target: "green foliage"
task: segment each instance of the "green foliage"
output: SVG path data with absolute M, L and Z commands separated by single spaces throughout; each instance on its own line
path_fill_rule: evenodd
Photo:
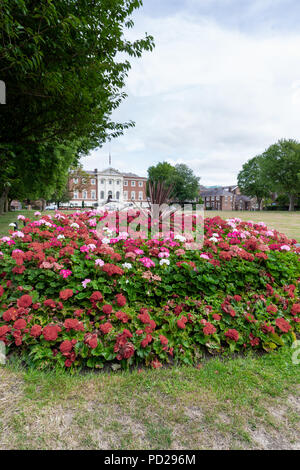
M 270 194 L 271 189 L 270 185 L 265 181 L 263 173 L 261 168 L 261 164 L 262 156 L 256 156 L 244 164 L 242 169 L 238 175 L 238 185 L 242 193 L 243 194 L 248 196 L 257 198 L 259 208 L 260 208 L 262 199 L 266 197 Z
M 148 167 L 148 177 L 150 182 L 163 182 L 166 188 L 171 185 L 173 186 L 171 197 L 180 202 L 194 201 L 199 196 L 199 182 L 200 178 L 195 176 L 192 170 L 186 164 L 178 164 L 174 166 L 166 162 L 161 162 L 154 166 Z

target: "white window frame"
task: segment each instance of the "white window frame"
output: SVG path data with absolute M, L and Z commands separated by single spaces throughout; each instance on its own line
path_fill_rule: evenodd
M 136 196 L 136 195 L 135 191 L 131 191 L 131 200 L 135 200 Z
M 131 187 L 135 187 L 136 185 L 136 181 L 131 181 Z
M 124 181 L 124 186 L 128 186 L 128 181 Z
M 91 199 L 96 199 L 96 190 L 91 190 Z

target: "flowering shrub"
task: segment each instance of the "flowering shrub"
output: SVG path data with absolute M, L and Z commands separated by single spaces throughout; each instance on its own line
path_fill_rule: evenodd
M 127 232 L 113 233 L 109 227 L 104 227 L 102 236 L 94 228 L 100 220 L 105 222 L 107 215 L 92 211 L 66 215 L 58 213 L 54 216 L 37 216 L 36 220 L 23 219 L 24 227 L 0 239 L 0 341 L 4 341 L 10 353 L 18 353 L 26 363 L 42 367 L 50 366 L 73 368 L 83 366 L 102 368 L 105 364 L 127 366 L 141 363 L 156 368 L 165 363 L 181 362 L 188 364 L 196 364 L 204 351 L 214 354 L 253 349 L 270 351 L 285 344 L 291 344 L 300 333 L 299 264 L 300 251 L 295 242 L 274 230 L 268 230 L 264 223 L 243 222 L 239 219 L 206 218 L 204 225 L 205 232 L 203 248 L 193 251 L 187 249 L 187 242 L 183 236 L 170 235 L 164 238 L 141 239 L 132 238 L 129 225 Z M 135 214 L 130 216 L 129 223 L 134 222 Z

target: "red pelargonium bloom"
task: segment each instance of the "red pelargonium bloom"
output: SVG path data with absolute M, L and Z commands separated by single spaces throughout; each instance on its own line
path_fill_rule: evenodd
M 93 304 L 93 302 L 102 302 L 103 300 L 103 296 L 101 292 L 97 291 L 96 291 L 90 296 L 90 300 Z
M 236 342 L 237 342 L 239 338 L 239 334 L 237 330 L 233 329 L 230 329 L 225 332 L 225 336 L 229 339 L 231 339 Z
M 78 320 L 79 319 L 66 319 L 64 323 L 64 326 L 67 330 L 68 331 L 72 329 L 76 331 L 84 331 L 84 327 L 83 323 Z
M 42 327 L 40 325 L 34 324 L 36 325 L 33 325 L 30 331 L 30 335 L 34 337 L 39 337 L 41 335 L 42 331 Z
M 125 296 L 121 294 L 118 294 L 114 297 L 116 297 L 117 304 L 121 307 L 125 305 L 126 305 L 126 300 Z
M 111 323 L 110 322 L 106 322 L 106 323 L 100 325 L 100 329 L 103 334 L 108 334 L 111 330 L 113 327 Z
M 0 284 L 0 297 L 2 297 L 4 293 L 4 289 Z
M 4 337 L 10 330 L 10 327 L 6 325 L 2 326 L 0 328 L 0 339 Z
M 183 316 L 178 320 L 177 321 L 177 326 L 181 329 L 185 329 L 186 325 L 187 320 L 188 321 L 186 317 L 184 316 Z
M 266 310 L 268 311 L 266 312 L 273 314 L 277 313 L 278 309 L 277 306 L 273 305 L 268 305 Z
M 293 305 L 291 309 L 291 313 L 292 315 L 296 315 L 300 313 L 300 303 L 297 303 Z
M 24 295 L 18 299 L 17 303 L 18 307 L 22 307 L 26 308 L 32 305 L 32 297 L 29 295 Z
M 58 335 L 58 334 L 61 330 L 61 328 L 57 325 L 49 325 L 45 327 L 44 327 L 42 331 L 43 336 L 46 341 L 54 341 L 57 339 Z
M 63 300 L 67 300 L 71 297 L 73 296 L 73 290 L 71 289 L 66 289 L 61 291 L 60 292 L 59 297 Z
M 105 264 L 102 268 L 103 271 L 107 273 L 110 277 L 116 274 L 117 275 L 123 275 L 124 273 L 124 271 L 119 267 L 113 264 L 111 264 L 107 263 L 109 264 Z
M 68 340 L 66 340 L 62 342 L 60 346 L 60 350 L 62 354 L 67 353 L 68 353 L 72 350 L 73 346 L 72 342 Z
M 289 331 L 291 329 L 291 325 L 283 318 L 277 318 L 275 322 L 277 327 L 283 332 L 285 333 Z
M 213 314 L 212 317 L 215 321 L 217 321 L 221 320 L 222 316 L 221 318 L 221 315 L 217 314 Z
M 206 335 L 211 335 L 215 333 L 216 332 L 216 328 L 211 324 L 208 322 L 207 322 L 203 329 L 203 333 Z
M 155 359 L 151 362 L 151 366 L 156 369 L 157 368 L 161 368 L 162 366 L 162 364 L 157 360 L 159 359 Z
M 54 300 L 50 299 L 46 299 L 43 303 L 44 303 L 44 306 L 49 307 L 54 309 L 55 307 L 56 309 L 56 304 Z
M 159 337 L 161 344 L 165 346 L 166 345 L 168 344 L 168 340 L 164 335 L 160 335 Z
M 109 304 L 105 304 L 104 306 L 103 304 L 102 310 L 104 314 L 108 315 L 112 313 L 112 309 L 113 310 L 111 305 Z
M 18 330 L 25 329 L 27 325 L 27 324 L 26 320 L 22 319 L 18 319 L 14 324 L 13 327 Z
M 115 314 L 118 319 L 124 323 L 127 323 L 129 321 L 129 317 L 128 316 L 125 312 L 119 311 L 117 312 L 115 313 L 117 314 Z
M 93 334 L 95 335 L 86 335 L 85 338 L 85 343 L 92 349 L 93 349 L 97 348 L 98 344 L 98 342 L 97 335 Z

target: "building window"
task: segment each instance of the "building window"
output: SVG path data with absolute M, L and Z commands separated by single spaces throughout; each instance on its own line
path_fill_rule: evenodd
M 78 191 L 74 191 L 74 199 L 78 199 Z
M 91 179 L 91 184 L 94 185 L 96 184 L 96 180 L 95 179 Z
M 109 180 L 109 185 L 112 185 L 112 180 Z
M 124 199 L 127 200 L 128 198 L 128 191 L 124 191 L 123 195 L 124 193 Z
M 142 200 L 143 198 L 143 193 L 141 190 L 139 193 L 139 200 Z
M 87 191 L 83 191 L 83 199 L 85 199 L 89 196 L 87 196 Z
M 131 185 L 133 188 L 136 184 L 136 182 L 135 181 L 131 181 Z
M 118 190 L 116 193 L 116 198 L 118 201 L 120 197 L 120 193 Z
M 91 192 L 91 197 L 92 199 L 96 199 L 96 192 L 97 191 L 93 190 Z
M 101 191 L 100 195 L 100 199 L 102 199 L 103 201 L 104 197 L 104 191 Z
M 101 184 L 104 184 L 105 180 L 103 179 L 101 179 Z
M 124 181 L 124 186 L 128 186 L 128 181 Z
M 140 182 L 138 183 L 139 187 L 143 187 L 143 182 L 142 181 L 138 181 Z
M 120 180 L 116 180 L 116 184 L 119 185 L 120 184 Z
M 112 196 L 112 191 L 108 191 L 108 196 Z
M 132 191 L 131 194 L 131 200 L 135 200 L 135 191 Z
M 78 184 L 78 178 L 74 178 L 73 180 L 74 184 Z

